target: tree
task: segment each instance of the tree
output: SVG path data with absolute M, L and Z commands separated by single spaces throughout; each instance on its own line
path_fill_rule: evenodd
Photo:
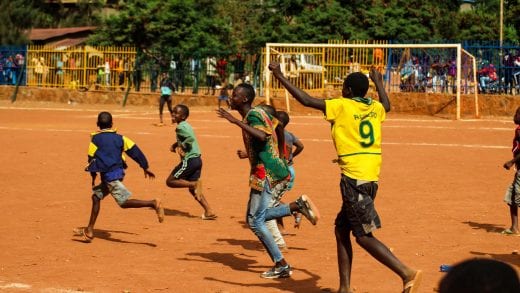
M 99 45 L 120 45 L 135 46 L 141 51 L 149 53 L 162 60 L 169 60 L 172 56 L 181 54 L 188 55 L 198 51 L 203 54 L 226 51 L 226 44 L 230 43 L 231 26 L 222 19 L 218 19 L 214 17 L 217 6 L 216 1 L 206 0 L 199 1 L 189 0 L 152 0 L 146 1 L 133 0 L 124 2 L 118 14 L 112 15 L 105 19 L 102 26 L 96 32 L 88 42 Z
M 35 20 L 39 18 L 39 12 L 38 7 L 34 5 L 34 1 L 28 0 L 12 0 L 8 1 L 0 1 L 0 19 L 3 19 L 0 23 L 0 45 L 19 45 L 28 43 L 27 35 L 27 29 L 31 28 Z

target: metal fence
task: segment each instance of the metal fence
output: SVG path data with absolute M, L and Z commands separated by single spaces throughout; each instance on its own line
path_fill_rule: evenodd
M 165 62 L 161 62 L 149 54 L 139 53 L 134 47 L 103 47 L 85 46 L 69 48 L 57 48 L 45 46 L 30 45 L 22 47 L 0 47 L 0 85 L 20 85 L 92 90 L 122 91 L 128 89 L 132 91 L 149 92 L 153 93 L 159 90 L 160 72 L 166 70 L 174 81 L 178 92 L 190 92 L 196 94 L 218 95 L 218 88 L 228 84 L 248 82 L 255 86 L 261 95 L 263 91 L 263 60 L 265 53 L 254 55 L 235 55 L 219 52 L 204 55 L 195 53 L 190 56 L 174 56 Z M 325 50 L 313 50 L 297 48 L 278 53 L 277 61 L 281 63 L 284 71 L 296 85 L 307 90 L 321 90 L 327 87 L 341 87 L 342 80 L 348 74 L 355 71 L 367 72 L 373 65 L 384 73 L 387 89 L 391 92 L 413 91 L 418 92 L 453 92 L 453 76 L 449 71 L 454 55 L 453 51 L 438 49 L 427 50 L 421 49 L 396 49 L 384 48 L 378 49 L 356 48 L 345 49 L 332 47 Z M 465 93 L 471 92 L 471 84 L 478 83 L 480 92 L 520 94 L 520 67 L 506 58 L 520 58 L 520 45 L 504 43 L 501 47 L 497 42 L 467 42 L 461 43 L 463 47 L 477 58 L 478 71 L 492 63 L 496 69 L 498 77 L 496 82 L 484 86 L 480 81 L 486 78 L 482 72 L 476 81 L 470 79 L 472 74 L 468 61 L 462 60 L 463 84 Z M 396 42 L 380 41 L 330 41 L 329 44 L 391 44 Z

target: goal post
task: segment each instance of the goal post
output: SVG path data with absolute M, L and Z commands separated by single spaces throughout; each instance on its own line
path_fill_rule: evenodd
M 474 109 L 465 109 L 465 113 L 478 117 L 478 103 L 475 58 L 462 48 L 460 44 L 384 44 L 380 43 L 348 44 L 308 44 L 286 43 L 267 43 L 265 49 L 264 68 L 264 86 L 265 103 L 270 104 L 273 98 L 284 92 L 286 109 L 290 111 L 290 96 L 277 81 L 273 81 L 268 67 L 269 63 L 274 61 L 280 63 L 282 71 L 295 85 L 312 94 L 326 96 L 327 90 L 340 88 L 343 80 L 349 73 L 356 71 L 367 73 L 371 67 L 376 67 L 382 72 L 385 78 L 385 85 L 389 93 L 406 92 L 417 94 L 422 92 L 444 94 L 447 101 L 440 111 L 454 103 L 456 108 L 452 111 L 457 119 L 461 119 L 461 93 L 473 93 L 474 97 L 470 104 L 476 104 Z M 454 72 L 449 69 L 451 63 L 455 68 Z M 406 70 L 412 71 L 407 75 Z M 436 68 L 435 62 L 440 64 Z

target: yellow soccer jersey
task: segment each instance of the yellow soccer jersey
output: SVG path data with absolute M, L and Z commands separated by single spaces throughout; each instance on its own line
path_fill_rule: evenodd
M 331 123 L 331 133 L 338 156 L 338 162 L 343 174 L 351 178 L 355 179 L 371 181 L 378 181 L 379 177 L 381 162 L 381 143 L 382 139 L 381 128 L 381 124 L 385 120 L 386 114 L 382 104 L 378 101 L 367 98 L 338 98 L 336 99 L 325 100 L 326 109 L 325 114 L 325 119 Z

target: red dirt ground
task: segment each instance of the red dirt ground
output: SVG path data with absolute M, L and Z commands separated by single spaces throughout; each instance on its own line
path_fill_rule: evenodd
M 202 210 L 185 190 L 168 189 L 165 180 L 178 158 L 167 150 L 173 139 L 173 126 L 155 127 L 157 116 L 155 107 L 88 106 L 29 102 L 10 103 L 0 100 L 0 121 L 2 202 L 0 208 L 0 291 L 5 292 L 300 292 L 327 292 L 336 290 L 338 285 L 335 241 L 333 234 L 333 222 L 340 205 L 339 168 L 331 162 L 335 153 L 329 134 L 329 125 L 319 116 L 294 116 L 288 128 L 303 140 L 306 150 L 294 161 L 297 174 L 295 189 L 284 197 L 288 202 L 302 193 L 308 194 L 320 208 L 323 220 L 315 227 L 305 221 L 299 231 L 292 228 L 292 219 L 285 219 L 291 235 L 286 237 L 290 250 L 285 256 L 295 269 L 292 279 L 266 280 L 258 276 L 273 264 L 252 232 L 245 227 L 244 216 L 248 195 L 248 162 L 236 158 L 236 150 L 242 147 L 241 133 L 237 127 L 221 119 L 209 108 L 194 108 L 188 121 L 194 126 L 203 150 L 205 195 L 220 217 L 215 221 L 200 220 Z M 504 261 L 520 269 L 520 256 L 511 253 L 520 248 L 520 238 L 497 233 L 509 225 L 509 212 L 501 197 L 513 176 L 513 171 L 506 171 L 500 166 L 511 157 L 510 148 L 514 126 L 509 116 L 493 120 L 455 121 L 432 117 L 404 116 L 391 113 L 384 125 L 383 165 L 376 207 L 382 219 L 383 228 L 374 234 L 390 247 L 406 263 L 425 272 L 420 292 L 433 292 L 444 274 L 439 271 L 439 266 L 475 257 L 487 257 Z M 155 181 L 146 180 L 136 163 L 131 162 L 125 182 L 136 198 L 162 198 L 167 209 L 165 223 L 158 224 L 154 211 L 149 209 L 123 210 L 110 197 L 103 201 L 95 232 L 96 239 L 88 245 L 72 236 L 72 228 L 87 225 L 90 209 L 90 176 L 84 170 L 90 131 L 96 131 L 96 116 L 100 110 L 110 110 L 120 133 L 129 136 L 144 150 L 157 177 Z M 400 292 L 402 288 L 399 278 L 372 258 L 355 244 L 352 285 L 357 292 Z

